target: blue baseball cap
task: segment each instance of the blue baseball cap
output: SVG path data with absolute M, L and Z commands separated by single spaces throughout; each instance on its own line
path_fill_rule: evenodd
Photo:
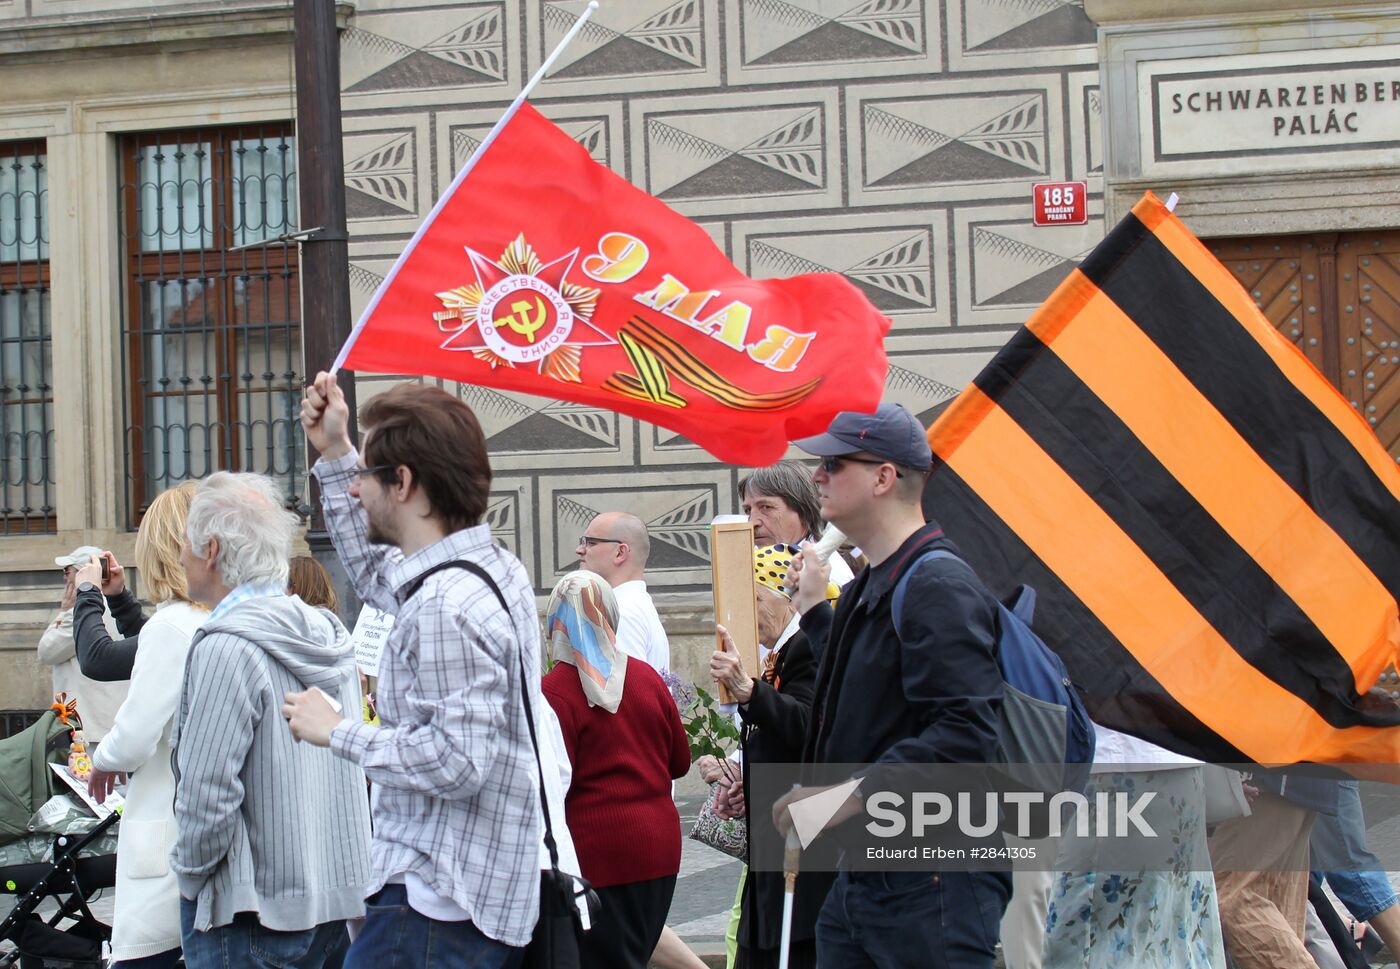
M 882 458 L 900 466 L 927 472 L 932 466 L 932 455 L 924 429 L 909 410 L 897 403 L 886 403 L 880 405 L 874 414 L 849 411 L 838 414 L 833 420 L 826 433 L 793 441 L 797 447 L 818 457 L 832 457 L 864 452 Z

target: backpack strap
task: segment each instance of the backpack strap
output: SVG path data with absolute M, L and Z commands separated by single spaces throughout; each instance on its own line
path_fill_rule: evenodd
M 891 611 L 894 628 L 897 636 L 903 609 L 903 603 L 909 582 L 914 574 L 921 564 L 928 560 L 935 559 L 950 559 L 961 563 L 970 569 L 960 557 L 946 549 L 928 549 L 919 555 L 905 571 L 896 584 L 892 594 Z
M 1021 585 L 1005 604 L 1008 609 L 1018 618 L 1029 627 L 1033 627 L 1034 614 L 1037 600 L 1035 590 L 1027 585 Z
M 937 558 L 948 559 L 960 562 L 971 570 L 970 566 L 954 553 L 946 550 L 930 549 L 921 554 L 906 570 L 897 583 L 893 592 L 891 608 L 893 621 L 897 632 L 907 585 L 915 571 L 924 560 Z M 1003 605 L 1027 626 L 1033 628 L 1033 620 L 1037 599 L 1035 590 L 1027 585 L 1021 585 Z
M 558 871 L 558 852 L 553 833 L 538 740 L 528 692 L 527 677 L 523 659 L 524 643 L 518 657 L 521 674 L 521 694 L 532 746 L 535 756 L 539 781 L 539 792 L 545 827 L 544 839 L 549 855 L 552 869 Z M 458 568 L 471 572 L 483 581 L 490 588 L 507 617 L 513 620 L 508 604 L 494 579 L 480 566 L 473 562 L 459 559 L 441 563 L 424 571 L 410 584 L 404 597 L 405 602 L 417 593 L 427 578 L 433 574 L 449 569 Z
M 460 559 L 443 562 L 429 568 L 417 576 L 407 587 L 402 599 L 405 603 L 419 592 L 426 579 L 432 575 L 448 569 L 461 569 L 472 572 L 485 581 L 496 597 L 503 610 L 509 615 L 509 609 L 499 587 L 484 569 L 470 561 Z

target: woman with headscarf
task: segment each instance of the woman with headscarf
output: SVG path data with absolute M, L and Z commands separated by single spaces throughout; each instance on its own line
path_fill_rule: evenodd
M 715 680 L 728 688 L 739 704 L 744 788 L 748 788 L 752 765 L 800 762 L 811 707 L 817 664 L 785 584 L 793 559 L 793 546 L 779 544 L 754 549 L 754 579 L 760 643 L 771 644 L 762 660 L 763 670 L 758 678 L 751 677 L 744 669 L 728 631 L 718 626 L 725 649 L 713 653 L 710 666 Z M 784 887 L 783 872 L 749 870 L 742 884 L 736 969 L 779 966 Z M 794 909 L 789 967 L 803 969 L 816 966 L 815 919 L 834 877 L 824 872 L 804 872 L 799 880 Z M 782 839 L 772 822 L 768 806 L 746 810 L 750 849 L 758 838 L 777 845 Z
M 684 775 L 690 766 L 689 744 L 675 703 L 659 675 L 644 662 L 632 662 L 616 647 L 617 605 L 609 584 L 596 573 L 580 570 L 566 574 L 554 588 L 547 609 L 545 627 L 550 655 L 555 664 L 543 680 L 542 691 L 558 717 L 572 770 L 564 809 L 584 878 L 597 890 L 602 911 L 582 945 L 583 969 L 645 969 L 665 923 L 680 866 L 681 835 L 679 817 L 671 795 L 671 781 Z

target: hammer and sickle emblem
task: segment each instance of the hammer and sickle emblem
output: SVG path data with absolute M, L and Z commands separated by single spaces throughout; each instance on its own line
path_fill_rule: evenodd
M 507 326 L 517 334 L 526 338 L 527 342 L 533 344 L 536 332 L 545 324 L 547 312 L 543 300 L 536 295 L 533 306 L 526 300 L 517 300 L 511 303 L 511 314 L 493 320 L 498 327 Z M 530 315 L 533 308 L 533 317 Z

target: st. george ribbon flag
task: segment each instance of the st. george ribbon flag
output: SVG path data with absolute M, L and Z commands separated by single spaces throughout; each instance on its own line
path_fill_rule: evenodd
M 751 280 L 729 261 L 702 228 L 593 160 L 587 150 L 525 102 L 501 129 L 405 251 L 352 334 L 343 365 L 357 371 L 430 375 L 608 408 L 675 430 L 724 461 L 759 466 L 781 459 L 791 439 L 822 432 L 838 411 L 876 409 L 888 369 L 882 340 L 890 325 L 857 287 L 835 273 L 815 273 L 787 279 Z
M 924 502 L 990 586 L 1003 593 L 1023 581 L 1038 590 L 1036 629 L 1063 658 L 1095 721 L 1188 755 L 1219 762 L 1400 764 L 1400 713 L 1361 701 L 1400 647 L 1396 597 L 1400 587 L 1400 471 L 1360 415 L 1265 317 L 1229 273 L 1160 201 L 1149 193 L 1082 263 L 932 426 L 928 437 L 937 458 Z

